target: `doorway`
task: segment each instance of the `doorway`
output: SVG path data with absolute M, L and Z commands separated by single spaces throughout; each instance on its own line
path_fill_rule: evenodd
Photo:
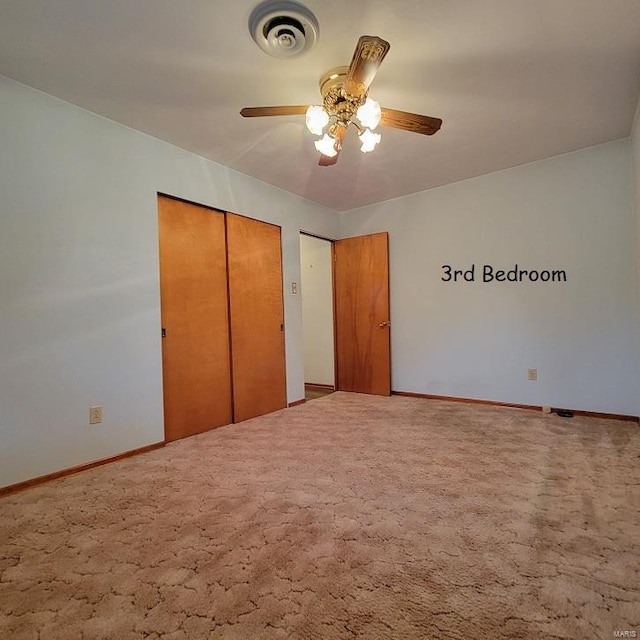
M 304 367 L 305 397 L 307 401 L 326 395 L 334 391 L 335 385 L 334 311 L 333 300 L 332 241 L 311 235 L 300 233 L 301 280 L 301 295 Z
M 324 391 L 323 395 L 336 390 L 381 395 L 391 395 L 390 312 L 389 281 L 389 239 L 387 231 L 332 241 L 303 233 L 300 240 L 304 361 L 306 399 L 317 397 L 319 391 Z

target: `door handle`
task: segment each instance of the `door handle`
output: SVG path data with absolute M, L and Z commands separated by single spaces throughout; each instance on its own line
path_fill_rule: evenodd
M 382 321 L 384 322 L 380 322 L 379 325 L 380 328 L 390 327 L 391 325 L 390 321 Z

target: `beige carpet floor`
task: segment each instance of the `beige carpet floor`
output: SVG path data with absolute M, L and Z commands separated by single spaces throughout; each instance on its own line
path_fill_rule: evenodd
M 640 430 L 635 423 L 582 418 L 566 419 L 528 411 L 399 397 L 385 398 L 337 392 L 309 403 L 171 444 L 165 448 L 4 497 L 0 501 L 0 639 L 272 639 L 471 639 L 614 638 L 617 631 L 640 631 Z

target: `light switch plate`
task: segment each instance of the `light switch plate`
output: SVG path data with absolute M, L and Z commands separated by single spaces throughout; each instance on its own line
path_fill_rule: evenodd
M 100 405 L 90 406 L 89 413 L 89 424 L 98 424 L 102 422 L 102 406 Z

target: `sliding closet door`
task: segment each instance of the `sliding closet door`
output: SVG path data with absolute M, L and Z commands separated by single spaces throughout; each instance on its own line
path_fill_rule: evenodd
M 159 227 L 163 373 L 165 436 L 167 442 L 205 431 L 232 422 L 225 222 L 224 213 L 164 197 L 159 197 Z
M 281 232 L 280 227 L 233 214 L 227 214 L 227 242 L 232 354 L 234 421 L 237 422 L 283 408 L 286 403 L 284 325 L 281 253 Z

